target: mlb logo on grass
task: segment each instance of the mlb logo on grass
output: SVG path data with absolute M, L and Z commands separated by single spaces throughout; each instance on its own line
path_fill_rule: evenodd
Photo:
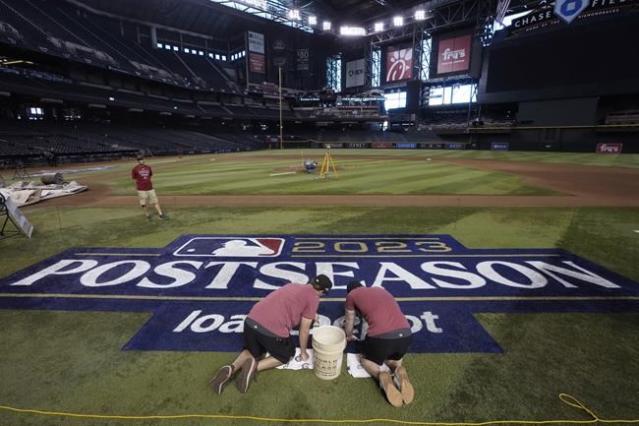
M 283 238 L 277 238 L 261 237 L 257 238 L 237 237 L 195 237 L 187 242 L 177 250 L 173 254 L 178 257 L 231 257 L 235 258 L 276 257 L 280 255 L 285 242 Z

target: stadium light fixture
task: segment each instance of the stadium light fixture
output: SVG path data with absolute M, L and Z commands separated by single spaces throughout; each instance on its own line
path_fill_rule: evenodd
M 179 48 L 177 46 L 173 46 L 173 51 L 179 51 Z M 167 46 L 169 49 L 170 51 L 170 46 Z
M 163 48 L 163 44 L 162 43 L 158 43 L 157 42 L 156 47 L 161 49 Z
M 414 11 L 414 19 L 417 21 L 422 21 L 426 19 L 426 14 L 425 10 L 421 9 Z
M 308 18 L 308 25 L 313 26 L 317 25 L 317 17 L 313 15 L 310 15 Z
M 382 22 L 376 22 L 374 25 L 374 31 L 376 32 L 380 32 L 384 31 L 384 23 Z
M 287 14 L 289 19 L 292 20 L 298 21 L 301 20 L 301 16 L 300 11 L 299 9 L 293 8 L 294 9 L 290 9 Z
M 394 16 L 392 22 L 393 20 L 393 24 L 395 27 L 399 27 L 403 26 L 404 22 L 404 18 L 401 16 Z
M 323 21 L 322 29 L 325 31 L 330 31 L 332 26 L 331 22 L 329 21 Z
M 341 26 L 340 29 L 340 35 L 347 36 L 365 36 L 366 32 L 365 28 L 361 27 L 351 26 Z

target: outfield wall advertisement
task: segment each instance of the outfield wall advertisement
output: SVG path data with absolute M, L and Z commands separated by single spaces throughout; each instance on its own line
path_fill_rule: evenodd
M 559 249 L 468 249 L 449 235 L 186 235 L 162 249 L 83 248 L 68 250 L 0 280 L 0 308 L 10 309 L 151 312 L 152 316 L 123 348 L 132 350 L 237 351 L 242 345 L 243 320 L 253 304 L 270 292 L 289 282 L 304 283 L 317 274 L 325 274 L 335 283 L 331 292 L 321 299 L 318 321 L 322 324 L 341 325 L 344 313 L 345 288 L 349 281 L 356 280 L 368 286 L 383 286 L 396 297 L 415 335 L 411 350 L 415 352 L 501 352 L 501 348 L 474 318 L 477 313 L 488 312 L 602 312 L 636 310 L 639 304 L 639 286 L 634 282 L 580 257 Z M 360 322 L 357 335 L 365 335 L 366 324 Z M 357 343 L 351 343 L 347 350 L 357 352 Z

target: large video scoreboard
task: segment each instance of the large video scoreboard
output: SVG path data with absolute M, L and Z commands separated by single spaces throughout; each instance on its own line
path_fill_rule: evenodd
M 551 31 L 519 35 L 493 44 L 489 50 L 489 54 L 483 71 L 480 87 L 480 102 L 511 102 L 567 96 L 598 96 L 639 90 L 639 15 L 633 15 L 619 16 L 615 19 L 580 24 L 563 25 Z

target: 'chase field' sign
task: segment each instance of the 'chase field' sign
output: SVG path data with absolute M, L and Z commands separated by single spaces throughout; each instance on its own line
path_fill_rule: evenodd
M 558 249 L 468 249 L 448 235 L 224 235 L 186 235 L 162 249 L 81 248 L 69 250 L 0 280 L 0 308 L 104 311 L 152 312 L 152 317 L 126 345 L 124 349 L 190 351 L 237 351 L 242 344 L 243 319 L 252 305 L 271 291 L 288 282 L 305 283 L 315 274 L 326 274 L 335 284 L 332 291 L 321 300 L 319 320 L 322 324 L 341 323 L 346 284 L 355 279 L 369 286 L 382 286 L 396 296 L 411 325 L 415 336 L 412 350 L 416 352 L 500 352 L 500 348 L 476 320 L 474 314 L 485 312 L 602 312 L 636 310 L 639 305 L 639 284 L 572 254 Z

